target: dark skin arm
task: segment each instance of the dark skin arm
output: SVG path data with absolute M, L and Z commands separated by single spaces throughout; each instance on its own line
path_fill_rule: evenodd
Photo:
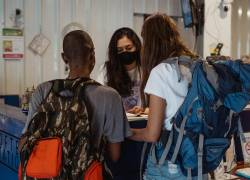
M 118 161 L 120 157 L 121 143 L 108 143 L 107 148 L 110 159 L 114 162 Z

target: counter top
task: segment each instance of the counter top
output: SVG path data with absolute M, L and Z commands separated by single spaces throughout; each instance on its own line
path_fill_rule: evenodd
M 9 170 L 12 170 L 13 172 L 17 172 L 18 167 L 19 163 L 19 153 L 17 149 L 19 138 L 22 132 L 22 130 L 25 124 L 26 119 L 26 115 L 22 113 L 21 108 L 19 108 L 3 104 L 0 104 L 0 164 L 5 167 Z
M 22 113 L 21 109 L 16 107 L 4 104 L 0 104 L 0 114 L 1 114 L 5 116 L 11 117 L 11 118 L 19 120 L 24 122 L 25 124 L 27 116 L 23 113 Z
M 3 104 L 0 104 L 0 130 L 4 131 L 17 137 L 19 137 L 24 126 L 27 118 L 25 114 L 23 114 L 20 108 L 15 107 Z
M 138 115 L 130 113 L 126 113 L 127 118 L 129 122 L 133 121 L 137 121 L 146 120 L 148 119 L 148 115 L 142 114 L 143 115 Z
M 244 110 L 250 110 L 250 104 L 248 104 L 245 108 Z

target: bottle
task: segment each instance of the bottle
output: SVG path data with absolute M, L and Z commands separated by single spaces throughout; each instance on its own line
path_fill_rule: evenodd
M 22 100 L 21 107 L 23 113 L 27 115 L 28 114 L 29 106 L 29 90 L 30 89 L 26 88 L 25 92 L 22 96 Z
M 29 92 L 29 99 L 28 97 L 29 101 L 30 101 L 32 97 L 32 93 L 33 94 L 35 90 L 34 86 L 34 84 Z

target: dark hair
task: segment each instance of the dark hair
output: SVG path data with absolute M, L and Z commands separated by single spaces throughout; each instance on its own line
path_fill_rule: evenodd
M 165 14 L 161 14 L 160 13 L 149 16 L 143 24 L 142 31 L 143 44 L 142 51 L 142 77 L 141 92 L 142 102 L 144 106 L 146 106 L 145 97 L 143 92 L 147 82 L 150 73 L 153 68 L 159 64 L 165 59 L 178 56 L 185 55 L 192 57 L 192 58 L 197 56 L 187 48 L 182 41 L 176 25 L 172 19 Z
M 124 27 L 115 31 L 110 40 L 108 48 L 108 59 L 105 63 L 106 74 L 107 80 L 107 85 L 117 90 L 122 97 L 127 96 L 131 94 L 131 90 L 133 85 L 131 80 L 124 66 L 118 58 L 117 53 L 118 53 L 117 48 L 117 44 L 118 40 L 126 36 L 126 37 L 132 41 L 136 49 L 136 51 L 140 52 L 141 48 L 141 43 L 139 38 L 133 30 L 129 28 L 125 27 Z M 135 60 L 138 68 L 140 65 L 140 58 Z
M 91 37 L 90 37 L 87 32 L 80 30 L 70 31 L 64 38 L 63 41 L 63 50 L 64 54 L 69 62 L 70 63 L 72 63 L 80 65 L 84 65 L 85 61 L 89 56 L 92 51 L 93 53 L 94 47 Z

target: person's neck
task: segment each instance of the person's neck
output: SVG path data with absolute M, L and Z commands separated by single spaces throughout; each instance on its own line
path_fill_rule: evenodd
M 135 60 L 132 64 L 126 65 L 125 66 L 126 70 L 129 71 L 135 68 L 136 68 L 136 62 Z
M 71 70 L 70 70 L 69 74 L 68 79 L 73 79 L 81 77 L 86 78 L 90 78 L 90 72 L 88 70 L 78 69 L 79 68 Z

